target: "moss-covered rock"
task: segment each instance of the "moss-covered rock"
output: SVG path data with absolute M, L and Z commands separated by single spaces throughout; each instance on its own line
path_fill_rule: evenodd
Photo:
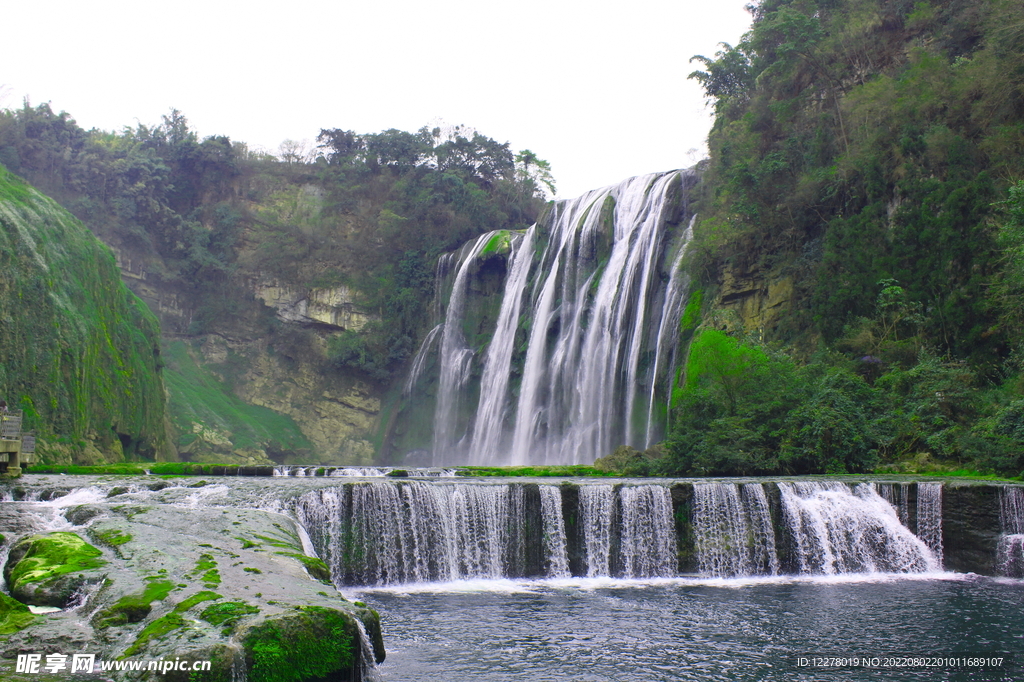
M 127 595 L 123 597 L 111 606 L 98 612 L 93 621 L 94 627 L 101 629 L 109 627 L 141 622 L 150 614 L 152 602 L 165 599 L 175 585 L 169 581 L 157 579 L 150 582 L 142 593 Z
M 155 459 L 173 457 L 165 427 L 165 395 L 161 372 L 158 323 L 146 306 L 123 285 L 113 253 L 69 213 L 0 166 L 0 321 L 0 383 L 7 401 L 25 412 L 25 428 L 39 431 L 36 454 L 43 461 L 71 460 L 77 463 L 100 463 L 135 458 Z
M 86 542 L 77 534 L 69 532 L 54 532 L 24 538 L 12 547 L 4 574 L 13 597 L 26 604 L 64 608 L 68 605 L 74 593 L 85 584 L 103 581 L 104 575 L 98 572 L 106 563 L 100 550 Z
M 20 630 L 28 626 L 36 618 L 25 605 L 1 592 L 0 593 L 0 635 L 7 635 Z
M 344 680 L 360 680 L 361 655 L 358 630 L 354 617 L 343 611 L 316 606 L 298 607 L 295 612 L 275 616 L 249 628 L 240 637 L 245 652 L 249 682 L 303 682 L 321 679 Z

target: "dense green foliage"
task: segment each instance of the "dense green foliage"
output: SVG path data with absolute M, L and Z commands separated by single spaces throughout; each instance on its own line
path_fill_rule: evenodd
M 1024 393 L 1020 375 L 1022 266 L 1024 173 L 1024 7 L 1015 1 L 766 0 L 750 7 L 754 24 L 737 46 L 726 45 L 713 57 L 694 57 L 704 67 L 690 76 L 701 83 L 716 112 L 690 264 L 711 296 L 728 270 L 793 285 L 787 313 L 756 329 L 748 319 L 729 326 L 713 314 L 704 323 L 737 330 L 731 337 L 706 327 L 693 343 L 685 387 L 677 392 L 666 472 L 716 473 L 834 472 L 886 467 L 970 466 L 1019 476 L 1024 466 L 1017 416 Z M 762 338 L 789 349 L 769 351 Z
M 165 454 L 164 399 L 157 323 L 145 305 L 122 285 L 112 252 L 71 215 L 0 166 L 0 397 L 25 414 L 24 429 L 35 429 L 52 446 L 39 452 L 57 458 L 81 454 L 91 443 L 129 459 L 152 458 Z
M 551 188 L 550 166 L 527 149 L 515 155 L 508 147 L 465 127 L 408 132 L 391 130 L 365 135 L 339 129 L 323 129 L 315 153 L 283 145 L 280 159 L 223 137 L 199 139 L 176 109 L 154 128 L 141 125 L 115 133 L 82 130 L 67 113 L 54 114 L 48 104 L 0 113 L 0 160 L 64 204 L 108 242 L 146 264 L 146 281 L 174 288 L 188 302 L 189 335 L 241 328 L 270 335 L 273 346 L 286 355 L 300 342 L 277 326 L 252 302 L 250 279 L 254 276 L 300 288 L 353 287 L 361 305 L 381 318 L 332 345 L 333 364 L 362 372 L 374 380 L 386 380 L 402 366 L 421 330 L 432 291 L 434 263 L 439 255 L 490 229 L 527 227 L 536 217 L 545 187 Z

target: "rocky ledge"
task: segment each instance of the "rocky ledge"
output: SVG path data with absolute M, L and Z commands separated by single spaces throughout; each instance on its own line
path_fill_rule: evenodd
M 75 493 L 47 503 L 0 502 L 0 560 L 9 596 L 0 591 L 0 678 L 14 682 L 45 679 L 290 682 L 314 680 L 363 680 L 384 655 L 378 614 L 359 603 L 345 600 L 330 583 L 326 565 L 305 553 L 299 529 L 289 517 L 264 510 L 187 505 L 202 495 L 205 483 L 186 482 L 197 489 L 169 504 L 152 503 L 124 488 L 96 489 L 79 504 Z M 109 668 L 157 661 L 167 672 L 120 672 Z M 71 672 L 75 655 L 94 655 L 92 672 Z M 193 663 L 207 661 L 208 670 L 193 670 Z M 38 673 L 24 669 L 35 661 Z

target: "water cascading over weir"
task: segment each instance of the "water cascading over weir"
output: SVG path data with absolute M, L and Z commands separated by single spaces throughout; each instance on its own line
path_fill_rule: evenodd
M 524 232 L 490 232 L 439 260 L 436 284 L 436 323 L 419 350 L 405 387 L 406 396 L 391 439 L 399 461 L 405 451 L 431 452 L 416 463 L 438 466 L 462 464 L 512 465 L 589 463 L 624 443 L 644 449 L 662 438 L 664 415 L 675 371 L 679 318 L 688 282 L 679 267 L 690 232 L 686 193 L 698 179 L 692 170 L 640 176 L 570 201 L 555 202 L 542 220 Z
M 942 570 L 943 550 L 929 545 L 958 537 L 960 497 L 944 507 L 950 528 L 943 528 L 942 492 L 938 484 L 847 483 L 834 481 L 707 482 L 466 482 L 436 478 L 429 480 L 387 480 L 352 483 L 309 491 L 295 500 L 293 510 L 338 585 L 381 585 L 505 578 L 666 578 L 695 575 L 714 578 L 791 575 L 894 574 L 933 573 Z M 897 504 L 890 503 L 895 487 L 897 495 L 916 502 L 915 513 L 905 526 Z M 955 555 L 952 562 L 962 570 L 980 568 Z M 991 568 L 996 555 L 995 532 L 985 560 Z M 1016 544 L 1005 543 L 1011 556 Z

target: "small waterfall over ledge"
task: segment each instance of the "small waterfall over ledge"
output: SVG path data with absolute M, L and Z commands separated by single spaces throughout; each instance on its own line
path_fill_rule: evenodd
M 401 418 L 402 423 L 430 420 L 429 443 L 422 434 L 403 441 L 400 453 L 430 447 L 433 465 L 470 464 L 507 465 L 588 463 L 624 443 L 643 448 L 659 441 L 676 362 L 677 325 L 689 280 L 678 270 L 690 234 L 685 195 L 697 178 L 691 170 L 635 177 L 615 186 L 589 192 L 574 200 L 554 203 L 546 218 L 522 234 L 490 232 L 439 260 L 436 287 L 440 319 L 420 348 L 405 386 L 405 411 L 432 409 L 432 414 Z
M 876 484 L 827 481 L 771 482 L 561 482 L 462 482 L 440 479 L 429 481 L 384 479 L 316 489 L 295 498 L 293 510 L 338 585 L 389 585 L 474 579 L 594 577 L 655 578 L 697 574 L 710 577 L 876 573 L 931 573 L 941 570 L 941 561 L 926 538 L 936 531 L 934 520 L 922 525 L 917 536 L 900 521 L 898 511 L 877 492 Z M 914 490 L 926 507 L 942 495 Z
M 1000 492 L 1000 518 L 1002 529 L 1002 534 L 999 539 L 996 563 L 999 570 L 1004 576 L 1024 578 L 1024 488 L 1016 487 L 1005 487 Z

